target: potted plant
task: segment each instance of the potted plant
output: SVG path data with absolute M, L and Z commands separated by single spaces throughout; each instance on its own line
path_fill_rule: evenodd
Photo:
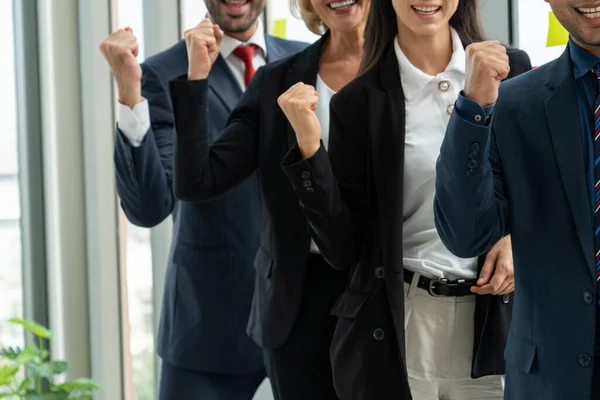
M 37 343 L 28 345 L 24 349 L 18 348 L 5 347 L 0 344 L 0 399 L 13 400 L 76 400 L 92 399 L 93 393 L 100 388 L 96 383 L 88 379 L 80 379 L 61 382 L 57 379 L 67 371 L 67 362 L 51 360 L 46 342 L 52 337 L 52 332 L 45 327 L 34 322 L 13 318 L 8 323 L 20 325 L 26 330 L 35 335 Z

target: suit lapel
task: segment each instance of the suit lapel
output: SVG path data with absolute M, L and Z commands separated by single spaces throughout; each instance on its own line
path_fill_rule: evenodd
M 229 68 L 223 57 L 219 55 L 209 74 L 209 86 L 214 93 L 224 104 L 230 113 L 235 107 L 243 92 Z
M 584 173 L 583 150 L 580 133 L 575 83 L 571 70 L 570 58 L 567 49 L 549 70 L 549 78 L 546 84 L 552 91 L 545 101 L 545 108 L 556 159 L 564 189 L 567 197 L 582 249 L 592 274 L 596 276 L 596 269 L 593 258 L 594 248 L 586 177 Z
M 274 37 L 270 35 L 266 34 L 265 37 L 265 42 L 267 49 L 267 56 L 266 60 L 268 64 L 279 60 L 286 57 L 289 54 L 281 46 L 279 41 Z
M 285 75 L 285 86 L 284 91 L 288 89 L 295 84 L 299 82 L 316 87 L 316 83 L 319 66 L 319 60 L 321 53 L 322 46 L 328 38 L 330 34 L 326 33 L 316 42 L 305 49 L 296 56 L 296 61 L 291 64 Z M 288 121 L 286 124 L 286 132 L 288 140 L 288 145 L 291 147 L 297 143 L 296 135 Z

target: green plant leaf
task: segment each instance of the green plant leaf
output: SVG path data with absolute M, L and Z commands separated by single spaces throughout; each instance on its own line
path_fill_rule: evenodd
M 9 347 L 5 348 L 0 349 L 0 357 L 9 360 L 14 360 L 20 355 L 23 350 L 21 348 L 17 347 Z
M 58 392 L 51 392 L 38 394 L 37 392 L 33 391 L 28 391 L 23 397 L 24 400 L 69 400 L 69 393 L 64 391 Z
M 18 397 L 11 393 L 8 393 L 0 392 L 0 399 L 18 399 L 16 398 Z
M 18 373 L 19 369 L 18 365 L 17 367 L 10 365 L 3 365 L 1 366 L 0 367 L 0 385 L 6 385 L 11 383 L 14 376 Z
M 95 390 L 99 390 L 100 388 L 98 384 L 92 380 L 88 379 L 77 379 L 68 381 L 56 386 L 56 390 L 74 391 L 72 390 L 88 390 L 92 391 Z
M 31 384 L 32 386 L 32 380 L 29 378 L 25 378 L 20 384 L 18 390 L 19 392 L 23 392 L 30 388 Z
M 67 362 L 63 361 L 48 361 L 50 362 L 46 362 L 41 366 L 44 368 L 52 375 L 60 375 L 66 372 L 68 368 Z
M 23 326 L 27 330 L 31 332 L 40 338 L 49 339 L 52 337 L 52 332 L 44 326 L 37 323 L 33 321 L 28 320 L 24 320 L 17 318 L 11 318 L 8 322 L 13 324 L 17 324 Z

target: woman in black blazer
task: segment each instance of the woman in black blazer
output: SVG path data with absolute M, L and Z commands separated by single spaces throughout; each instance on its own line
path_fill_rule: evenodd
M 453 105 L 465 81 L 465 47 L 482 39 L 475 0 L 410 1 L 406 0 L 373 0 L 365 37 L 365 53 L 360 76 L 333 98 L 331 105 L 331 121 L 328 153 L 320 144 L 312 110 L 319 104 L 310 85 L 293 88 L 286 95 L 289 105 L 283 106 L 297 135 L 298 146 L 294 146 L 282 162 L 309 220 L 312 236 L 328 262 L 336 269 L 350 272 L 347 288 L 332 311 L 339 317 L 331 351 L 335 387 L 341 400 L 436 399 L 461 400 L 478 398 L 503 399 L 504 350 L 511 313 L 510 294 L 513 290 L 512 257 L 509 237 L 504 239 L 486 256 L 471 260 L 458 259 L 446 250 L 435 230 L 433 211 L 435 163 Z M 508 50 L 512 77 L 531 68 L 527 54 L 518 50 Z M 465 174 L 475 167 L 465 164 Z M 303 190 L 308 183 L 314 190 L 310 192 Z
M 229 120 L 226 129 L 220 133 L 208 131 L 210 113 L 207 100 L 208 80 L 192 78 L 206 76 L 208 72 L 194 73 L 170 83 L 170 89 L 176 130 L 174 145 L 174 190 L 176 197 L 184 201 L 200 202 L 212 199 L 226 192 L 247 179 L 254 179 L 261 189 L 262 211 L 261 243 L 255 260 L 256 278 L 254 297 L 250 310 L 248 333 L 264 350 L 266 366 L 276 400 L 338 399 L 334 391 L 329 355 L 329 349 L 336 321 L 330 314 L 331 308 L 344 289 L 347 273 L 333 270 L 327 265 L 310 239 L 306 219 L 298 203 L 298 199 L 281 168 L 281 161 L 295 140 L 295 136 L 277 103 L 279 96 L 298 81 L 309 82 L 318 87 L 323 97 L 328 97 L 355 77 L 361 62 L 363 35 L 371 0 L 360 0 L 352 2 L 321 0 L 294 0 L 299 6 L 307 26 L 315 32 L 323 34 L 322 38 L 302 52 L 285 60 L 268 64 L 257 71 Z M 204 68 L 217 58 L 219 29 L 208 25 L 186 34 L 191 72 Z M 327 120 L 329 111 L 327 107 L 316 111 Z

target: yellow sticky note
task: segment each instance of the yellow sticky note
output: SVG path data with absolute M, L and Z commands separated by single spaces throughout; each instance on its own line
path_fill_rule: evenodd
M 286 30 L 287 20 L 285 19 L 274 20 L 274 25 L 273 36 L 279 37 L 285 39 L 286 37 Z
M 547 47 L 566 45 L 568 41 L 569 34 L 556 18 L 553 12 L 549 12 L 549 27 L 547 41 Z

